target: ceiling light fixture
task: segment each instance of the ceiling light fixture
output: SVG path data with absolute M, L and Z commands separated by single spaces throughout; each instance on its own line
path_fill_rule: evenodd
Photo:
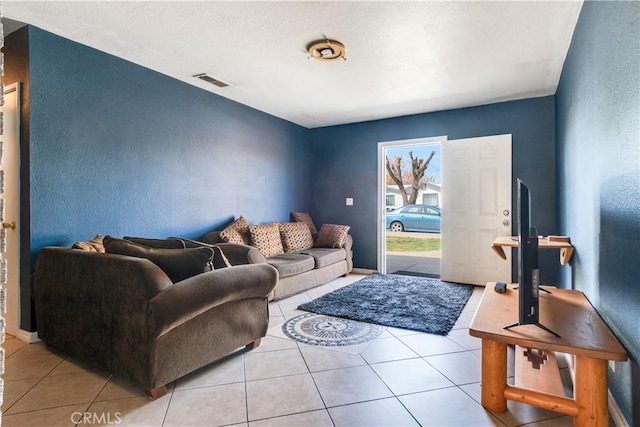
M 333 40 L 326 39 L 322 40 L 318 40 L 311 43 L 307 46 L 309 57 L 312 58 L 323 61 L 341 59 L 346 60 L 346 49 L 343 43 Z

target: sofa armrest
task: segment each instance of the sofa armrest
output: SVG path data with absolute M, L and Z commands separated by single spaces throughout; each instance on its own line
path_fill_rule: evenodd
M 231 265 L 258 264 L 266 263 L 266 259 L 262 253 L 256 248 L 252 246 L 232 243 L 219 243 L 215 245 L 220 248 Z
M 81 250 L 47 246 L 39 251 L 33 280 L 33 296 L 35 305 L 38 335 L 46 343 L 78 358 L 134 379 L 143 386 L 149 382 L 149 373 L 143 369 L 148 363 L 151 352 L 149 334 L 149 301 L 174 285 L 158 266 L 146 259 L 106 253 L 86 252 Z
M 348 267 L 348 273 L 352 271 L 353 269 L 352 249 L 353 243 L 353 239 L 351 235 L 347 234 L 346 240 L 344 246 L 345 252 L 346 250 L 346 259 Z
M 352 250 L 353 240 L 352 236 L 349 234 L 347 234 L 345 241 L 345 242 L 343 245 L 343 246 L 347 252 L 350 252 Z
M 151 315 L 150 324 L 150 331 L 153 337 L 157 337 L 210 309 L 232 301 L 253 298 L 266 298 L 270 294 L 277 284 L 278 274 L 276 269 L 266 264 L 244 265 L 216 270 L 200 274 L 176 283 L 163 291 L 150 300 L 149 306 Z

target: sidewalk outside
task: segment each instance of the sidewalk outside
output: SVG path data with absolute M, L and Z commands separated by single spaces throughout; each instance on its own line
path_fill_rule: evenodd
M 409 271 L 417 273 L 423 273 L 436 275 L 440 275 L 440 264 L 441 250 L 436 251 L 420 252 L 386 252 L 387 273 L 392 273 L 398 271 Z M 420 238 L 440 238 L 440 234 L 432 233 L 408 232 L 393 232 L 387 231 L 385 235 L 390 236 Z

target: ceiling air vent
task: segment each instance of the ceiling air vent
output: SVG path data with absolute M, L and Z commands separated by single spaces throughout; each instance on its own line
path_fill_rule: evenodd
M 202 73 L 200 74 L 193 75 L 193 76 L 211 84 L 212 84 L 221 88 L 231 86 L 230 84 L 223 81 L 210 76 L 206 73 Z

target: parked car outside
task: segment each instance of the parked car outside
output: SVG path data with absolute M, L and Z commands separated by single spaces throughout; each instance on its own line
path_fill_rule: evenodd
M 441 212 L 440 207 L 432 205 L 414 204 L 410 204 L 396 209 L 390 212 L 386 212 L 386 228 L 393 232 L 408 231 L 425 232 L 440 233 L 441 223 Z

